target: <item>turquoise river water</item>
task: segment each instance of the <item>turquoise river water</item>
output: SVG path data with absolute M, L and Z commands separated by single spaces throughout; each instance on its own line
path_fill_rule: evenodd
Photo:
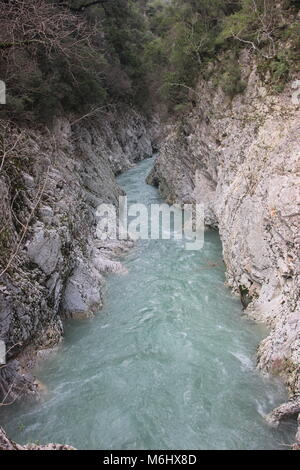
M 269 428 L 263 416 L 287 397 L 280 381 L 265 377 L 255 369 L 255 351 L 258 343 L 266 334 L 265 328 L 248 320 L 242 313 L 240 301 L 224 285 L 224 267 L 220 240 L 217 232 L 207 231 L 205 237 L 205 245 L 202 251 L 186 251 L 183 241 L 139 241 L 123 260 L 129 274 L 108 276 L 104 307 L 94 319 L 66 322 L 65 338 L 57 353 L 49 357 L 36 372 L 49 391 L 39 403 L 19 403 L 1 410 L 1 423 L 11 437 L 21 443 L 37 441 L 41 443 L 56 442 L 70 444 L 80 449 L 278 449 L 292 442 L 294 427 L 291 422 L 276 430 Z M 129 202 L 152 203 L 161 202 L 157 190 L 145 183 L 145 178 L 154 162 L 150 158 L 119 177 L 119 184 L 127 191 Z

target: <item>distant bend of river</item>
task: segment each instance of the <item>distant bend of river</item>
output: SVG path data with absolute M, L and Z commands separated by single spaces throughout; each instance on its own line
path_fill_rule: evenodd
M 20 443 L 33 442 L 47 443 L 54 442 L 69 444 L 82 449 L 279 449 L 292 442 L 295 430 L 294 424 L 288 422 L 276 431 L 266 424 L 264 416 L 286 398 L 284 388 L 279 381 L 264 376 L 255 369 L 255 352 L 258 343 L 266 333 L 263 327 L 252 322 L 242 315 L 240 302 L 224 284 L 224 270 L 221 243 L 217 232 L 207 231 L 203 251 L 186 251 L 184 241 L 169 240 L 139 241 L 123 260 L 128 270 L 127 275 L 110 275 L 107 280 L 107 290 L 104 307 L 94 319 L 66 322 L 66 335 L 58 353 L 48 358 L 36 373 L 49 391 L 40 403 L 20 403 L 1 410 L 1 423 L 13 439 Z M 145 179 L 153 164 L 153 159 L 148 159 L 119 177 L 118 181 L 128 194 L 129 201 L 149 204 L 162 202 L 156 189 L 146 184 Z

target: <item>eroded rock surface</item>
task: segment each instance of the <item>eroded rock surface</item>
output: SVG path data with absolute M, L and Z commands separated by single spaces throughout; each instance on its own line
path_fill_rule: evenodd
M 9 438 L 8 437 L 4 430 L 0 426 L 0 450 L 17 450 L 21 451 L 30 450 L 77 450 L 73 447 L 68 445 L 54 444 L 50 444 L 44 445 L 34 444 L 20 445 L 16 443 Z
M 247 83 L 246 92 L 231 99 L 225 96 L 221 89 L 216 89 L 212 81 L 201 81 L 193 98 L 196 103 L 192 111 L 180 122 L 167 128 L 167 137 L 155 166 L 148 178 L 148 182 L 158 186 L 163 197 L 169 202 L 196 202 L 205 204 L 205 223 L 219 229 L 223 245 L 223 252 L 227 270 L 227 282 L 237 293 L 241 294 L 247 313 L 252 317 L 269 325 L 271 331 L 267 338 L 260 344 L 258 352 L 258 367 L 283 376 L 292 396 L 296 396 L 300 391 L 300 225 L 300 106 L 293 99 L 293 83 L 289 84 L 281 95 L 274 95 L 260 79 L 253 61 L 245 51 L 240 58 L 244 79 Z
M 11 401 L 25 391 L 35 394 L 36 388 L 34 380 L 28 371 L 33 364 L 33 350 L 52 348 L 59 342 L 63 333 L 62 317 L 84 318 L 92 315 L 102 306 L 102 296 L 105 273 L 123 271 L 122 265 L 113 259 L 130 247 L 130 242 L 100 241 L 96 231 L 97 222 L 96 209 L 102 202 L 116 204 L 122 192 L 115 180 L 115 175 L 127 169 L 137 161 L 153 155 L 152 141 L 157 123 L 148 121 L 133 110 L 123 110 L 73 124 L 64 119 L 57 120 L 52 131 L 11 128 L 9 134 L 14 151 L 6 157 L 4 169 L 0 177 L 0 213 L 4 228 L 0 235 L 1 252 L 0 267 L 0 340 L 6 342 L 8 365 L 0 369 L 0 400 Z

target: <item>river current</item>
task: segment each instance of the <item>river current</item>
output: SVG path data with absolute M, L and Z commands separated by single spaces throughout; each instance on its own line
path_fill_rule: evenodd
M 285 391 L 279 380 L 262 375 L 255 368 L 255 353 L 258 342 L 267 334 L 265 328 L 250 321 L 243 315 L 240 302 L 224 284 L 224 268 L 221 243 L 217 232 L 206 231 L 204 248 L 200 251 L 186 251 L 184 241 L 165 240 L 139 241 L 122 260 L 129 274 L 116 274 L 108 276 L 104 308 L 92 319 L 65 322 L 65 339 L 57 352 L 42 363 L 36 373 L 48 390 L 41 402 L 16 404 L 1 410 L 1 423 L 13 439 L 20 443 L 33 442 L 47 443 L 54 442 L 69 444 L 81 449 L 279 449 L 292 442 L 294 426 L 288 422 L 278 430 L 270 429 L 263 416 L 287 398 Z M 153 164 L 153 159 L 148 159 L 119 177 L 118 181 L 128 195 L 129 203 L 137 202 L 148 204 L 161 202 L 158 191 L 144 182 Z

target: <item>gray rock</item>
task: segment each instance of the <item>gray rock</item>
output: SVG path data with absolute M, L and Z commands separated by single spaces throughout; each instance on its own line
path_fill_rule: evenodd
M 40 230 L 36 232 L 33 238 L 27 245 L 27 251 L 28 257 L 33 263 L 37 264 L 42 271 L 46 274 L 51 274 L 55 269 L 59 261 L 62 257 L 61 248 L 61 240 L 59 235 L 56 231 L 52 230 Z
M 121 253 L 128 248 L 128 243 L 105 242 L 101 248 L 106 253 L 103 257 L 94 246 L 96 223 L 95 210 L 100 203 L 117 203 L 119 195 L 123 194 L 115 179 L 115 174 L 130 168 L 135 162 L 152 154 L 151 139 L 156 135 L 157 122 L 151 123 L 131 109 L 120 109 L 111 113 L 106 119 L 93 117 L 92 122 L 87 119 L 73 126 L 65 119 L 58 119 L 54 124 L 50 139 L 49 131 L 22 129 L 27 138 L 22 140 L 22 148 L 16 148 L 20 153 L 30 156 L 30 168 L 21 174 L 24 184 L 21 194 L 24 199 L 16 215 L 22 224 L 30 223 L 23 242 L 10 267 L 9 275 L 1 277 L 0 296 L 0 339 L 4 339 L 10 351 L 9 363 L 15 358 L 22 362 L 23 370 L 34 365 L 34 356 L 37 349 L 53 348 L 59 341 L 63 333 L 62 317 L 67 316 L 84 317 L 95 313 L 102 306 L 103 284 L 102 273 L 120 271 L 119 264 L 111 260 L 115 253 Z M 0 219 L 6 221 L 11 247 L 0 245 L 1 254 L 9 258 L 20 239 L 20 229 L 17 233 L 10 204 L 15 195 L 13 185 L 0 176 Z M 5 376 L 5 387 L 14 382 L 14 376 L 18 378 L 20 374 L 14 366 Z M 44 190 L 31 221 L 29 216 L 36 203 L 40 188 Z M 32 392 L 29 381 L 23 392 Z M 126 133 L 127 129 L 130 133 L 130 139 Z M 14 145 L 14 141 L 7 144 Z
M 74 318 L 77 317 L 91 316 L 102 304 L 102 297 L 101 293 L 102 283 L 102 277 L 96 269 L 81 263 L 74 271 L 68 280 L 64 292 L 62 304 L 62 308 L 65 316 Z
M 52 217 L 54 214 L 53 209 L 51 207 L 47 206 L 43 206 L 39 208 L 39 214 L 42 218 L 47 217 Z
M 243 291 L 250 302 L 246 311 L 251 317 L 267 323 L 271 328 L 271 333 L 260 345 L 258 353 L 258 366 L 283 376 L 292 394 L 300 393 L 300 264 L 299 259 L 300 207 L 300 162 L 299 158 L 300 138 L 300 109 L 291 102 L 289 88 L 281 95 L 272 96 L 261 82 L 256 72 L 256 63 L 244 52 L 240 59 L 244 76 L 251 70 L 245 94 L 237 96 L 229 104 L 221 89 L 216 90 L 212 83 L 201 80 L 197 87 L 198 104 L 186 118 L 184 129 L 179 123 L 166 128 L 166 136 L 154 168 L 148 178 L 148 182 L 157 186 L 166 201 L 200 202 L 204 204 L 206 223 L 219 229 L 223 245 L 224 260 L 227 268 L 227 282 L 237 292 Z M 184 131 L 188 127 L 190 131 L 188 137 Z
M 35 444 L 20 445 L 10 439 L 7 435 L 2 427 L 0 427 L 0 450 L 10 451 L 15 450 L 22 451 L 31 450 L 29 451 L 39 450 L 37 451 L 46 450 L 59 450 L 57 451 L 65 450 L 69 451 L 70 450 L 77 450 L 73 447 L 68 445 L 54 444 L 41 445 Z
M 24 183 L 28 190 L 34 188 L 35 185 L 34 178 L 30 175 L 26 173 L 23 173 L 23 177 Z

